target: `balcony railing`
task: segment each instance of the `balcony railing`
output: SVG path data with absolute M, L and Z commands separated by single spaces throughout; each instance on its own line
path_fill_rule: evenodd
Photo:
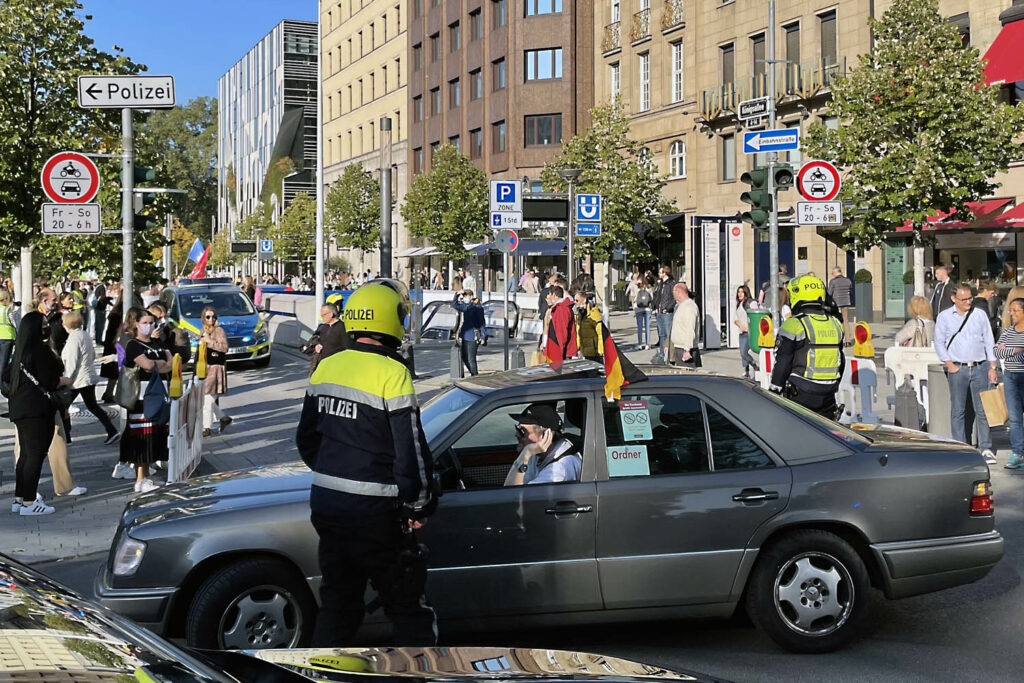
M 615 22 L 605 26 L 601 46 L 602 52 L 607 52 L 621 48 L 620 33 L 620 22 Z
M 664 0 L 664 5 L 661 17 L 661 30 L 666 31 L 681 25 L 684 23 L 684 15 L 683 0 Z
M 651 37 L 650 24 L 650 9 L 646 9 L 633 14 L 630 36 L 632 42 L 636 42 L 644 40 Z
M 823 63 L 820 59 L 800 64 L 786 64 L 777 76 L 776 83 L 776 100 L 781 103 L 797 100 L 803 100 L 827 94 L 836 78 L 844 73 L 846 67 L 845 58 L 839 58 L 835 64 Z M 715 88 L 703 90 L 701 101 L 701 114 L 705 120 L 712 120 L 723 116 L 734 115 L 739 102 L 769 95 L 767 74 L 759 74 L 748 79 L 725 84 Z

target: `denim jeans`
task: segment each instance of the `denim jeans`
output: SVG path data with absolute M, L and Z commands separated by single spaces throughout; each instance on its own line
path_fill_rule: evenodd
M 650 319 L 651 313 L 649 308 L 645 309 L 636 309 L 635 313 L 637 329 L 637 345 L 650 345 L 649 335 L 650 329 Z
M 656 321 L 659 338 L 658 340 L 659 348 L 662 348 L 670 342 L 673 317 L 673 313 L 664 313 L 658 312 L 656 315 Z
M 743 371 L 745 372 L 754 365 L 750 355 L 749 336 L 749 332 L 741 332 L 739 335 L 739 349 Z
M 1004 371 L 1003 376 L 1004 390 L 1008 413 L 1009 433 L 1012 453 L 1019 455 L 1024 455 L 1024 410 L 1024 372 L 1016 372 Z
M 950 393 L 951 423 L 952 438 L 967 444 L 965 418 L 968 395 L 970 396 L 975 411 L 978 443 L 979 450 L 991 449 L 992 445 L 989 427 L 979 393 L 991 387 L 988 380 L 988 363 L 982 363 L 969 368 L 961 367 L 957 373 L 947 373 Z
M 461 355 L 463 363 L 472 377 L 478 375 L 477 354 L 478 346 L 475 339 L 463 339 L 461 342 Z

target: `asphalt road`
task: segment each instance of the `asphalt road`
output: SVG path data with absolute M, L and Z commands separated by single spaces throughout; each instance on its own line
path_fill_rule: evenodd
M 1006 555 L 987 578 L 969 586 L 892 602 L 875 592 L 864 637 L 845 650 L 827 655 L 790 655 L 739 616 L 730 621 L 673 622 L 575 627 L 568 629 L 537 629 L 526 632 L 442 633 L 444 645 L 464 644 L 569 648 L 617 655 L 658 665 L 693 670 L 735 681 L 892 681 L 932 682 L 937 681 L 1019 681 L 1024 679 L 1024 648 L 1019 642 L 1024 634 L 1024 592 L 1020 577 L 1024 567 L 1024 471 L 1010 472 L 999 466 L 993 470 L 997 525 L 1006 540 Z M 41 570 L 86 595 L 91 595 L 92 579 L 106 557 L 101 553 L 68 561 L 39 565 Z M 447 364 L 447 348 L 434 348 L 417 353 L 417 368 L 436 371 Z M 1003 433 L 1003 445 L 999 456 L 1004 463 L 1008 452 Z

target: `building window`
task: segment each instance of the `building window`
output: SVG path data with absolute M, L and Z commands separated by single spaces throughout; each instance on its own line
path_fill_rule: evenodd
M 526 116 L 524 120 L 525 136 L 525 146 L 543 146 L 560 144 L 562 139 L 562 125 L 561 114 L 551 114 L 547 115 L 538 115 Z
M 720 177 L 721 181 L 734 181 L 736 176 L 735 153 L 735 139 L 733 133 L 722 136 L 721 142 Z
M 413 55 L 414 71 L 420 71 L 423 67 L 423 50 L 422 45 L 423 44 L 419 43 L 413 46 Z
M 441 0 L 431 0 L 431 7 L 436 7 L 440 6 Z
M 449 108 L 452 109 L 457 108 L 461 106 L 461 91 L 459 79 L 455 79 L 449 82 Z
M 500 121 L 492 124 L 492 133 L 493 151 L 496 153 L 501 153 L 506 151 L 506 137 L 507 129 L 505 121 Z
M 802 164 L 802 158 L 799 149 L 787 152 L 787 161 L 792 164 Z M 800 122 L 798 121 L 785 125 L 785 128 L 795 130 L 799 133 L 801 126 Z
M 800 27 L 799 22 L 795 22 L 782 27 L 785 33 L 785 59 L 789 62 L 785 66 L 785 87 L 787 92 L 791 92 L 799 86 L 799 71 L 801 55 L 800 44 Z
M 441 99 L 440 88 L 435 88 L 430 90 L 431 110 L 431 115 L 438 115 L 442 112 L 441 105 Z
M 461 153 L 461 149 L 460 136 L 456 135 L 448 138 L 448 144 L 454 146 L 457 153 Z
M 528 50 L 524 52 L 525 70 L 525 81 L 562 78 L 562 47 L 538 50 Z
M 475 160 L 481 158 L 483 141 L 482 134 L 482 129 L 477 128 L 469 132 L 470 140 L 470 158 Z
M 492 0 L 493 12 L 493 27 L 496 28 L 504 27 L 506 24 L 506 0 Z
M 381 66 L 383 81 L 383 94 L 387 94 L 389 92 L 388 71 L 387 65 Z
M 482 76 L 482 70 L 478 69 L 469 72 L 470 88 L 470 100 L 476 100 L 481 98 L 483 89 Z
M 621 88 L 621 75 L 619 62 L 610 64 L 609 69 L 610 73 L 611 99 L 614 100 L 620 96 Z
M 424 117 L 423 102 L 423 97 L 419 95 L 412 98 L 412 114 L 414 123 L 418 123 L 422 121 Z
M 721 69 L 722 85 L 732 85 L 735 80 L 735 68 L 734 59 L 735 53 L 734 44 L 730 43 L 720 47 Z
M 437 153 L 441 146 L 439 141 L 435 141 L 430 144 L 430 158 L 431 166 L 434 165 L 436 153 Z
M 640 97 L 639 102 L 639 112 L 648 111 L 650 108 L 650 56 L 648 51 L 639 55 L 639 93 Z
M 460 47 L 461 41 L 461 28 L 459 22 L 455 22 L 449 26 L 450 46 L 450 51 L 453 52 L 457 51 Z
M 492 63 L 492 74 L 493 90 L 499 90 L 506 88 L 506 63 L 504 58 L 500 58 Z
M 414 0 L 413 5 L 413 14 L 414 18 L 420 18 L 423 14 L 423 4 L 424 0 Z
M 676 178 L 686 178 L 686 148 L 685 143 L 681 140 L 675 140 L 670 147 L 669 158 L 669 168 L 670 176 Z
M 826 68 L 836 66 L 838 61 L 836 11 L 832 10 L 823 14 L 819 15 L 820 41 L 821 63 Z M 968 43 L 969 41 L 969 23 L 968 25 Z
M 751 72 L 754 77 L 754 96 L 764 95 L 767 91 L 766 70 L 767 72 L 766 55 L 766 37 L 764 32 L 751 37 L 751 53 L 752 57 Z
M 438 32 L 430 36 L 431 62 L 435 63 L 440 60 L 441 54 L 440 36 Z
M 671 101 L 675 103 L 683 101 L 683 70 L 684 66 L 683 47 L 682 39 L 671 43 L 671 50 L 672 82 Z
M 526 16 L 530 16 L 560 13 L 562 10 L 562 0 L 525 0 L 526 9 L 525 12 Z
M 401 87 L 402 83 L 401 74 L 401 57 L 395 59 L 395 68 L 394 70 L 396 83 L 395 87 Z
M 479 8 L 469 13 L 471 36 L 471 41 L 478 40 L 482 38 L 483 25 L 482 12 Z
M 370 51 L 375 50 L 376 43 L 375 38 L 376 32 L 374 23 L 370 23 Z
M 969 13 L 964 12 L 949 18 L 949 23 L 955 27 L 960 36 L 962 45 L 966 47 L 970 45 L 971 37 Z M 824 61 L 825 51 L 824 52 L 825 31 L 826 29 L 824 23 L 826 17 L 831 15 L 833 22 L 833 34 L 835 30 L 834 26 L 835 12 L 833 11 L 827 14 L 821 15 L 822 25 L 822 56 Z M 1015 7 L 1018 3 L 1014 2 Z

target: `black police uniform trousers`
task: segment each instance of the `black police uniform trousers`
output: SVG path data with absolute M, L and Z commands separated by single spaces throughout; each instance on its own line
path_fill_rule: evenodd
M 835 393 L 838 387 L 837 385 L 831 385 L 823 390 L 809 384 L 798 384 L 792 377 L 786 388 L 786 396 L 795 402 L 818 414 L 831 420 L 836 420 L 838 408 L 835 397 Z
M 368 580 L 377 593 L 379 601 L 392 624 L 394 644 L 398 646 L 431 646 L 437 643 L 436 617 L 424 594 L 426 577 L 425 562 L 421 572 L 403 565 L 401 553 L 409 547 L 411 536 L 403 533 L 397 513 L 383 515 L 354 517 L 330 517 L 312 514 L 312 522 L 319 536 L 319 562 L 323 578 L 320 589 L 321 604 L 313 637 L 313 646 L 334 647 L 351 645 L 366 612 L 364 597 Z

